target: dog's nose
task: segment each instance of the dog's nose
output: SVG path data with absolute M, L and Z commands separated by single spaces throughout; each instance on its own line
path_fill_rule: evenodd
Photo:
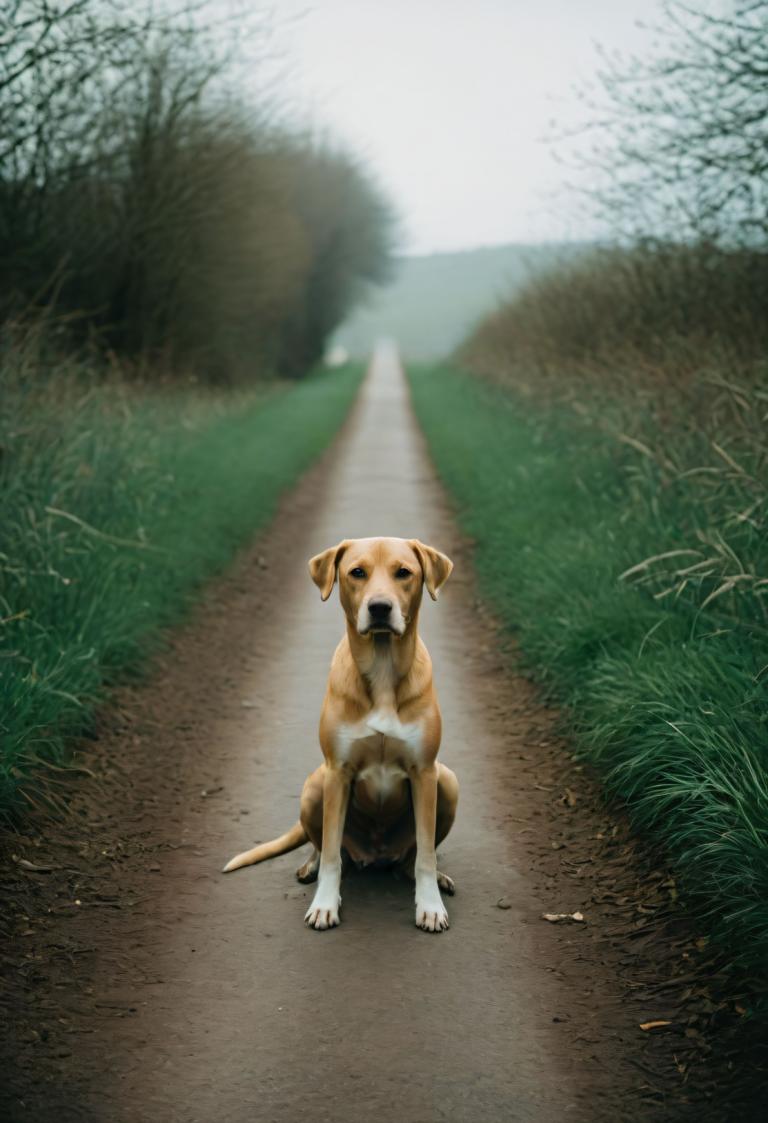
M 371 620 L 383 622 L 389 619 L 392 608 L 392 602 L 385 599 L 378 599 L 369 601 L 368 610 Z

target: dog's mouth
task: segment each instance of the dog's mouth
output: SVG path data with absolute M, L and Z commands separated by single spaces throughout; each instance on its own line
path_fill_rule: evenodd
M 390 623 L 377 621 L 370 624 L 359 632 L 361 636 L 376 635 L 385 635 L 389 634 L 397 636 L 401 636 L 401 632 Z

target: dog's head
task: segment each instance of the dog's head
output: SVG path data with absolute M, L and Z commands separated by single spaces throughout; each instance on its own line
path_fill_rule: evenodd
M 340 589 L 340 598 L 348 620 L 360 635 L 387 633 L 402 636 L 418 611 L 424 585 L 433 600 L 437 599 L 438 591 L 450 575 L 453 565 L 447 556 L 415 539 L 383 538 L 345 540 L 313 557 L 309 563 L 311 577 L 320 590 L 323 601 L 327 600 L 338 578 Z

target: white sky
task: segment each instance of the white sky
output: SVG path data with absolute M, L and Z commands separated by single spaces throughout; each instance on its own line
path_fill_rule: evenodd
M 657 18 L 658 0 L 316 0 L 277 0 L 271 6 L 276 26 L 271 44 L 280 58 L 281 88 L 299 112 L 362 154 L 394 201 L 402 217 L 404 251 L 418 253 L 508 242 L 586 237 L 595 232 L 579 226 L 578 212 L 565 193 L 553 196 L 566 174 L 551 152 L 552 121 L 567 125 L 582 121 L 583 112 L 574 94 L 574 85 L 593 76 L 598 61 L 595 46 L 643 51 L 651 37 L 636 24 Z

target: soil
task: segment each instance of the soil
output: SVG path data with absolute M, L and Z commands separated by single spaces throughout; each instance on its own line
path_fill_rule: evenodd
M 474 591 L 470 545 L 461 539 L 415 423 L 396 355 L 381 348 L 356 406 L 332 449 L 285 500 L 271 530 L 242 554 L 228 575 L 204 589 L 189 624 L 172 632 L 144 682 L 119 689 L 75 759 L 81 773 L 63 774 L 56 789 L 62 814 L 36 810 L 2 840 L 2 1119 L 118 1123 L 292 1123 L 300 1117 L 344 1123 L 371 1116 L 381 1123 L 582 1120 L 758 1119 L 740 1041 L 745 1009 L 678 901 L 673 877 L 628 831 L 620 810 L 606 808 L 594 777 L 572 757 L 561 716 L 546 707 L 515 664 L 514 651 Z M 302 779 L 319 761 L 316 726 L 329 660 L 343 627 L 336 597 L 323 606 L 306 572 L 306 558 L 344 537 L 370 534 L 416 536 L 451 554 L 457 566 L 437 605 L 426 604 L 421 629 L 431 653 L 444 717 L 443 760 L 457 771 L 462 787 L 457 825 L 441 848 L 440 865 L 458 884 L 448 933 L 426 935 L 413 925 L 412 887 L 386 870 L 365 871 L 345 877 L 341 928 L 314 933 L 302 923 L 313 888 L 295 881 L 300 852 L 224 877 L 220 866 L 237 851 L 281 833 L 296 820 Z

